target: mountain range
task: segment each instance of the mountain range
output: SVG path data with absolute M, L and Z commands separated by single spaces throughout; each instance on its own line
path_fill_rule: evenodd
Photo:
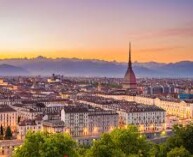
M 30 59 L 25 58 L 23 59 L 0 59 L 0 76 L 14 76 L 35 75 L 39 75 L 46 76 L 50 75 L 54 73 L 59 74 L 66 76 L 73 76 L 92 77 L 96 76 L 97 77 L 123 77 L 126 71 L 127 67 L 127 63 L 123 63 L 114 61 L 112 62 L 100 60 L 91 60 L 72 58 L 73 59 L 63 58 L 59 58 L 55 59 L 47 58 L 41 56 L 36 58 Z M 134 72 L 135 72 L 137 77 L 160 77 L 158 78 L 167 77 L 193 77 L 193 61 L 180 61 L 182 62 L 170 63 L 169 64 L 163 63 L 150 62 L 144 63 L 134 62 L 133 65 Z

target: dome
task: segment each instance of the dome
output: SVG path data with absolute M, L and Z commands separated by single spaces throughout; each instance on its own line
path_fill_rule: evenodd
M 129 43 L 129 58 L 128 67 L 124 77 L 123 88 L 128 89 L 135 89 L 137 88 L 136 77 L 134 72 L 132 68 L 131 55 L 131 46 Z
M 128 68 L 126 73 L 124 77 L 124 87 L 128 89 L 135 89 L 137 84 L 136 81 L 136 77 L 134 71 L 133 72 L 132 68 Z
M 125 82 L 131 83 L 132 84 L 136 84 L 136 78 L 135 74 L 132 69 L 133 68 L 128 68 L 128 69 L 124 77 Z

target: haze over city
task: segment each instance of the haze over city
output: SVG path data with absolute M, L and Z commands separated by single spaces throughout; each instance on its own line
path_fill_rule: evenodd
M 55 58 L 59 57 L 70 58 L 76 57 L 82 59 L 98 59 L 110 61 L 115 60 L 121 62 L 127 62 L 128 58 L 128 42 L 132 41 L 132 55 L 133 61 L 144 62 L 154 61 L 166 63 L 187 60 L 193 60 L 193 46 L 192 42 L 193 38 L 193 22 L 192 18 L 193 12 L 193 1 L 189 0 L 184 1 L 178 0 L 163 1 L 147 0 L 148 1 L 140 0 L 133 1 L 125 0 L 99 0 L 95 1 L 87 0 L 59 0 L 55 1 L 47 0 L 35 0 L 31 1 L 21 0 L 0 0 L 0 20 L 1 18 L 0 32 L 1 36 L 0 41 L 0 59 L 11 58 L 22 58 L 26 57 L 31 58 L 41 55 L 47 57 Z

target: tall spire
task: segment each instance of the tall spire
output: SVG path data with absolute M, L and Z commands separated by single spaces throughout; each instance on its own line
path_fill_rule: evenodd
M 129 42 L 129 60 L 128 64 L 129 68 L 132 68 L 131 55 L 131 42 Z

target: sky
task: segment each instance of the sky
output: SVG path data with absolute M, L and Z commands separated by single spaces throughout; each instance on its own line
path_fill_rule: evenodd
M 32 58 L 40 55 L 42 56 L 55 58 L 60 57 L 88 59 L 98 59 L 110 61 L 117 60 L 115 61 L 126 62 L 128 59 L 128 50 L 129 42 L 132 42 L 132 57 L 133 61 L 144 62 L 154 61 L 167 63 L 185 60 L 189 60 L 193 61 L 193 0 L 0 0 L 0 58 L 21 58 L 25 57 Z

